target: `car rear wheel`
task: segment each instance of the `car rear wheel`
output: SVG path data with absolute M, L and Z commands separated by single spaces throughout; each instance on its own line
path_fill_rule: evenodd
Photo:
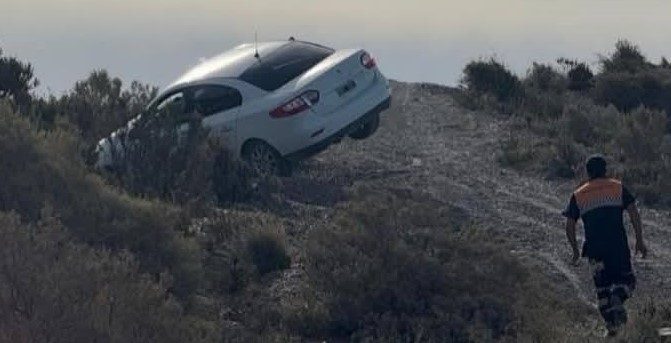
M 264 142 L 260 141 L 252 141 L 247 144 L 243 153 L 243 156 L 249 164 L 252 169 L 259 175 L 266 176 L 272 175 L 285 176 L 289 176 L 291 173 L 291 167 L 289 162 L 283 158 L 276 149 Z
M 378 113 L 365 123 L 361 125 L 361 127 L 357 129 L 348 136 L 353 139 L 360 140 L 368 138 L 376 132 L 379 126 L 380 119 Z

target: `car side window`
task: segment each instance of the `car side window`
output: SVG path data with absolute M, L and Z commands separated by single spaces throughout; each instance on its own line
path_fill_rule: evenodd
M 208 85 L 195 88 L 193 91 L 193 104 L 196 111 L 204 116 L 208 116 L 241 106 L 242 102 L 242 97 L 239 91 L 231 87 L 218 85 Z
M 167 116 L 174 119 L 178 123 L 185 123 L 195 116 L 199 117 L 201 114 L 194 109 L 191 90 L 187 89 L 170 94 L 156 105 L 154 113 L 159 116 Z
M 186 97 L 184 92 L 180 91 L 172 94 L 160 101 L 156 107 L 156 113 L 159 115 L 180 115 L 186 113 L 187 109 L 187 104 Z

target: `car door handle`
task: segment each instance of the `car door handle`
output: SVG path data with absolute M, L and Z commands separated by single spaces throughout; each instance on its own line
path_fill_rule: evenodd
M 230 126 L 223 126 L 220 128 L 220 132 L 225 133 L 233 131 L 233 128 Z

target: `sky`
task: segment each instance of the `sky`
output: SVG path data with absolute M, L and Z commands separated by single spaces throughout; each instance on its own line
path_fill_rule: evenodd
M 405 81 L 421 81 L 452 85 L 458 84 L 463 66 L 471 60 L 495 56 L 522 76 L 533 61 L 551 62 L 560 57 L 580 59 L 596 66 L 599 54 L 611 52 L 617 39 L 627 39 L 637 44 L 653 62 L 671 54 L 671 0 L 470 0 L 462 1 L 440 0 L 108 0 L 0 0 L 0 47 L 5 55 L 15 56 L 32 64 L 41 83 L 39 92 L 61 94 L 93 70 L 103 68 L 125 81 L 137 80 L 162 87 L 204 58 L 213 56 L 241 43 L 253 42 L 256 31 L 260 41 L 283 40 L 291 36 L 337 48 L 362 47 L 375 56 L 382 71 L 390 78 Z

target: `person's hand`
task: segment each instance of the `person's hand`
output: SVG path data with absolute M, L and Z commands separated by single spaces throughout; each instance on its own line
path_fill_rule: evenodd
M 579 264 L 580 260 L 580 253 L 578 249 L 573 249 L 573 253 L 571 263 L 572 266 L 576 266 Z
M 644 260 L 647 256 L 648 252 L 648 250 L 643 240 L 640 239 L 636 241 L 635 248 L 635 253 L 641 253 L 641 256 Z

